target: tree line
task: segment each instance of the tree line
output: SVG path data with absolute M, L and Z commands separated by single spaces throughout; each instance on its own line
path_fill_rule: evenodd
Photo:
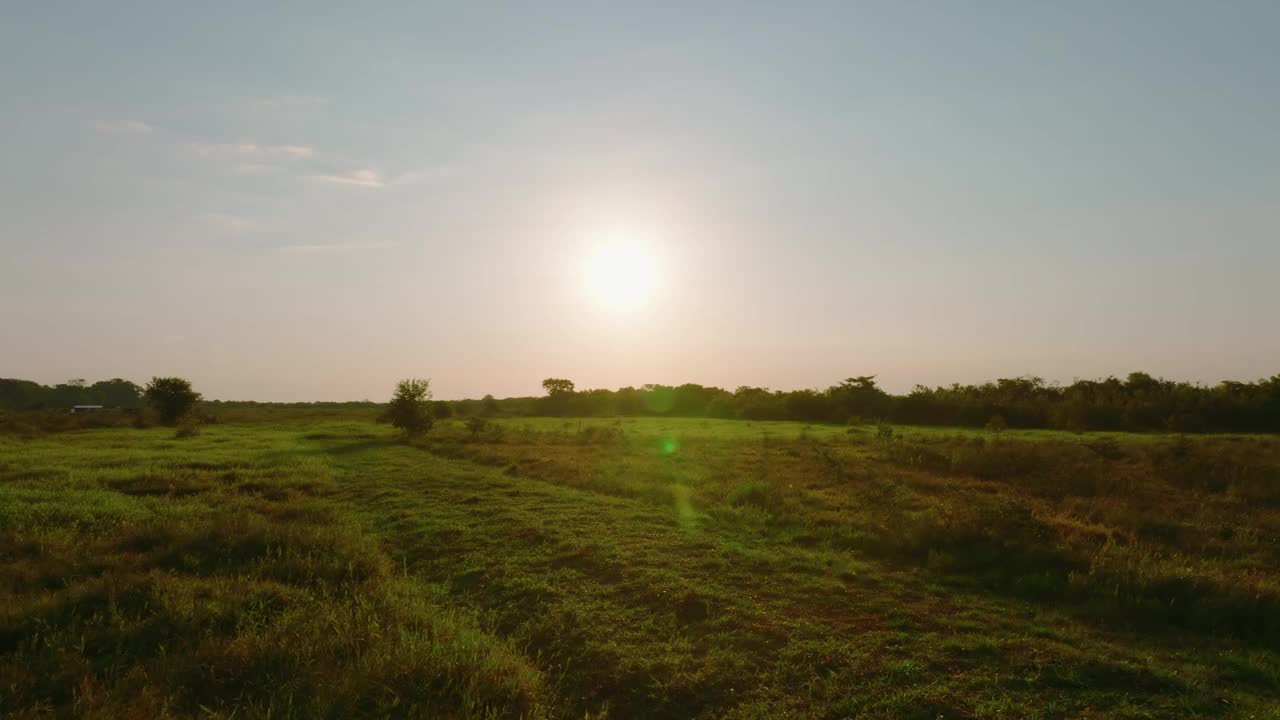
M 1065 386 L 1035 377 L 1006 378 L 982 384 L 927 387 L 919 384 L 906 394 L 893 394 L 881 389 L 872 375 L 849 377 L 827 388 L 784 391 L 744 386 L 732 390 L 690 383 L 677 386 L 650 384 L 632 388 L 579 390 L 571 380 L 551 377 L 543 382 L 544 396 L 497 399 L 492 396 L 456 401 L 431 400 L 425 383 L 414 399 L 432 418 L 504 416 L 669 416 L 838 423 L 879 422 L 926 425 L 1060 429 L 1072 431 L 1280 432 L 1280 374 L 1254 382 L 1225 381 L 1211 386 L 1158 378 L 1136 371 L 1121 379 L 1079 380 Z M 78 404 L 99 404 L 111 407 L 134 408 L 143 405 L 147 390 L 127 380 L 115 379 L 89 384 L 80 379 L 49 387 L 22 380 L 0 379 L 0 409 L 23 410 L 68 408 Z
M 144 388 L 130 381 L 118 378 L 88 384 L 84 379 L 76 378 L 56 385 L 48 386 L 25 380 L 0 378 L 0 409 L 19 410 L 65 409 L 78 405 L 98 405 L 115 408 L 140 408 L 143 404 Z
M 1005 378 L 982 384 L 929 387 L 918 384 L 907 394 L 895 395 L 882 390 L 871 375 L 850 377 L 825 389 L 781 391 L 745 386 L 732 390 L 696 384 L 643 386 L 578 391 L 571 381 L 555 378 L 544 381 L 545 397 L 500 400 L 503 412 L 518 415 L 612 416 L 655 415 L 839 423 L 884 422 L 903 424 L 982 427 L 989 424 L 1026 429 L 1203 432 L 1280 432 L 1280 374 L 1254 382 L 1225 381 L 1212 386 L 1163 379 L 1135 371 L 1122 379 L 1078 380 L 1068 385 L 1053 384 L 1037 377 Z

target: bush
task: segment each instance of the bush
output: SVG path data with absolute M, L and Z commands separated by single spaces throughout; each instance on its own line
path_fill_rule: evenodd
M 175 377 L 153 377 L 144 392 L 144 397 L 154 409 L 161 422 L 168 425 L 175 425 L 185 416 L 192 412 L 201 399 L 201 394 L 194 391 L 190 382 L 184 379 Z
M 474 416 L 467 419 L 465 425 L 470 434 L 472 439 L 477 439 L 479 435 L 487 429 L 489 425 L 488 421 L 481 417 Z
M 431 396 L 428 379 L 404 379 L 397 383 L 396 389 L 387 411 L 387 418 L 393 426 L 401 430 L 410 437 L 426 433 L 432 428 L 433 420 L 429 403 Z
M 189 412 L 176 422 L 175 438 L 180 439 L 184 439 L 194 437 L 198 435 L 200 430 L 201 420 L 200 416 L 194 412 Z
M 889 442 L 894 439 L 894 429 L 892 425 L 884 422 L 878 423 L 876 437 L 878 441 Z
M 16 412 L 0 411 L 0 434 L 11 434 L 23 436 L 33 436 L 51 433 L 69 432 L 78 430 L 114 427 L 125 427 L 136 422 L 133 410 L 123 410 L 106 409 L 83 413 L 72 413 L 62 410 L 31 410 Z
M 998 414 L 991 417 L 986 424 L 985 429 L 993 434 L 998 436 L 1004 432 L 1008 427 L 1008 424 L 1003 416 Z

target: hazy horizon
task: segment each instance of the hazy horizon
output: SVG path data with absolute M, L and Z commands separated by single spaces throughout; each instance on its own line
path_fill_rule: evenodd
M 144 9 L 92 4 L 14 6 L 0 29 L 0 151 L 0 376 L 45 382 L 181 375 L 212 400 L 385 400 L 399 377 L 430 377 L 437 398 L 538 395 L 543 377 L 569 377 L 582 388 L 694 382 L 721 387 L 822 388 L 850 375 L 875 374 L 887 390 L 1028 375 L 1064 382 L 1140 371 L 1185 381 L 1254 380 L 1280 372 L 1280 132 L 1280 49 L 1270 37 L 1280 21 L 1277 3 L 1080 3 L 1060 7 L 988 2 L 754 7 L 551 3 L 494 10 L 442 5 L 374 11 L 333 2 L 280 11 L 248 4 Z

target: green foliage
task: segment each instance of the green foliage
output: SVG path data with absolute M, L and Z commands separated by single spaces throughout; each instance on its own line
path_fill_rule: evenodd
M 386 416 L 392 425 L 411 437 L 426 433 L 432 428 L 433 420 L 430 404 L 431 393 L 428 379 L 411 378 L 402 380 L 397 383 L 395 391 L 387 409 Z
M 474 416 L 467 419 L 465 423 L 467 429 L 471 435 L 472 439 L 478 438 L 480 434 L 489 428 L 490 424 L 485 418 Z
M 905 395 L 892 395 L 877 387 L 874 375 L 853 376 L 824 390 L 779 391 L 743 386 L 732 391 L 689 383 L 677 386 L 648 384 L 638 388 L 576 390 L 568 380 L 548 379 L 545 398 L 510 398 L 504 401 L 508 412 L 517 415 L 580 416 L 650 415 L 680 417 L 742 418 L 755 421 L 788 420 L 841 423 L 856 417 L 902 424 L 983 428 L 992 417 L 1001 416 L 1009 428 L 1061 429 L 1080 434 L 1089 431 L 1280 432 L 1280 375 L 1250 383 L 1227 381 L 1211 387 L 1154 378 L 1144 373 L 1131 373 L 1126 379 L 1080 380 L 1068 386 L 1050 384 L 1038 377 L 1004 378 L 980 385 L 955 385 L 933 388 L 918 385 Z
M 175 424 L 175 438 L 184 439 L 194 437 L 199 434 L 201 419 L 197 412 L 191 411 L 181 417 Z
M 453 416 L 453 409 L 451 405 L 448 401 L 431 401 L 431 411 L 434 419 L 442 420 L 447 419 Z
M 984 432 L 893 425 L 891 443 L 833 424 L 679 418 L 527 418 L 438 421 L 431 443 L 401 444 L 392 429 L 368 424 L 371 407 L 216 405 L 221 421 L 178 443 L 170 430 L 113 427 L 0 440 L 0 717 L 442 717 L 447 718 L 764 717 L 1267 717 L 1280 690 L 1280 495 L 1280 441 L 1260 436 L 1075 435 L 1011 430 L 995 443 Z
M 551 378 L 543 380 L 542 385 L 543 389 L 549 396 L 570 395 L 575 392 L 575 386 L 573 382 L 567 379 Z
M 542 387 L 547 393 L 541 404 L 541 410 L 542 414 L 553 416 L 560 416 L 568 414 L 576 400 L 574 383 L 568 379 L 549 378 L 542 381 Z
M 30 381 L 11 379 L 0 379 L 0 410 L 19 410 L 66 409 L 76 405 L 102 405 L 108 408 L 137 408 L 141 406 L 142 388 L 129 381 L 117 378 L 98 382 L 89 385 L 82 379 L 76 379 L 52 387 L 40 385 Z
M 642 416 L 740 418 L 754 421 L 787 420 L 843 424 L 853 417 L 899 424 L 981 428 L 998 415 L 1010 429 L 1058 429 L 1080 434 L 1093 431 L 1124 431 L 1202 433 L 1223 432 L 1280 432 L 1280 375 L 1253 382 L 1224 381 L 1212 387 L 1171 381 L 1136 372 L 1123 379 L 1080 380 L 1063 387 L 1036 377 L 1004 378 L 980 385 L 916 386 L 905 395 L 889 394 L 877 386 L 874 375 L 853 376 L 827 388 L 784 391 L 742 386 L 732 391 L 691 383 L 674 386 L 655 384 L 617 389 L 578 389 L 571 380 L 550 377 L 543 382 L 544 397 L 443 401 L 433 404 L 432 417 L 443 420 L 453 415 L 582 416 Z M 48 388 L 28 381 L 0 379 L 0 409 L 33 410 L 88 404 L 138 406 L 138 387 L 119 378 L 87 385 L 79 380 Z M 227 403 L 246 415 L 288 405 L 263 403 Z M 324 405 L 353 411 L 372 403 L 306 404 L 311 407 Z
M 895 436 L 894 428 L 891 424 L 882 422 L 877 425 L 876 439 L 882 442 L 887 443 L 893 440 Z
M 64 410 L 32 410 L 16 412 L 0 411 L 0 434 L 6 433 L 31 436 L 35 435 L 97 428 L 138 426 L 145 422 L 141 411 L 134 409 L 104 409 L 95 411 L 72 414 Z
M 988 432 L 998 436 L 1009 428 L 1003 416 L 999 415 L 994 415 L 987 421 L 985 428 Z
M 194 412 L 201 398 L 201 394 L 194 391 L 190 382 L 184 379 L 175 377 L 153 377 L 151 381 L 145 388 L 144 397 L 163 424 L 172 425 Z
M 0 544 L 5 560 L 0 567 L 0 678 L 0 717 L 358 717 L 543 718 L 552 692 L 540 671 L 509 642 L 493 635 L 470 610 L 451 606 L 438 588 L 410 575 L 331 496 L 336 486 L 330 464 L 305 458 L 305 449 L 285 433 L 218 430 L 216 438 L 198 437 L 178 449 L 156 432 L 102 437 L 106 444 L 26 445 L 11 457 L 29 470 L 0 469 Z M 55 493 L 24 475 L 49 461 L 101 479 L 87 485 L 63 480 Z M 113 453 L 133 461 L 90 472 L 126 436 L 128 443 Z

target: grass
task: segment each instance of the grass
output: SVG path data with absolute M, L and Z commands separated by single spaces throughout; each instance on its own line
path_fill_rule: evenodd
M 47 435 L 0 435 L 0 717 L 845 718 L 1280 718 L 1280 442 L 1271 437 L 958 432 L 953 429 L 852 427 L 692 419 L 507 419 L 476 430 L 457 420 L 440 423 L 425 440 L 406 445 L 387 427 L 334 415 L 280 413 L 268 421 L 216 424 L 182 440 L 169 429 L 107 428 Z

